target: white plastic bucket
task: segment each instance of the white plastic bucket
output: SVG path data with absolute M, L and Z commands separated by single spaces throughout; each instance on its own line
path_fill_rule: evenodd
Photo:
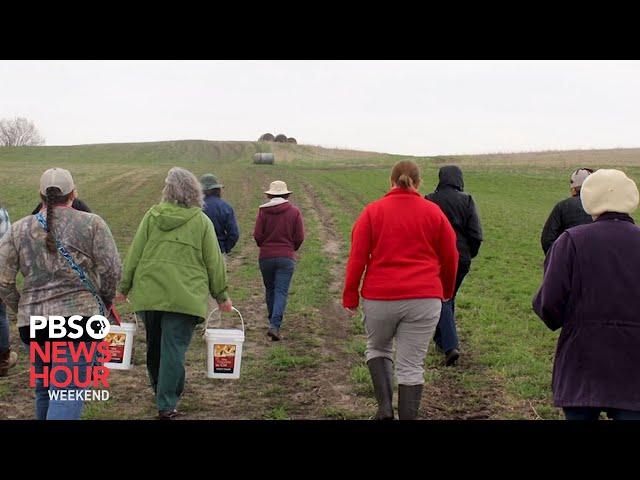
M 103 364 L 109 369 L 124 370 L 129 370 L 132 366 L 132 357 L 135 335 L 137 328 L 137 323 L 122 323 L 119 325 L 111 325 L 108 333 L 104 340 L 109 344 L 109 348 L 111 355 L 111 361 Z
M 245 339 L 243 316 L 234 306 L 233 310 L 239 315 L 242 325 L 242 330 L 234 329 L 225 329 L 205 328 L 204 337 L 206 342 L 207 358 L 207 378 L 220 379 L 238 379 L 240 376 L 243 343 Z M 209 315 L 206 326 L 207 327 L 212 314 L 218 310 L 216 307 Z

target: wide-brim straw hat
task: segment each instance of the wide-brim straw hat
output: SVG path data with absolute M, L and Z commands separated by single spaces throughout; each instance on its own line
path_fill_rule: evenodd
M 278 180 L 271 182 L 269 190 L 268 190 L 263 193 L 270 195 L 281 195 L 293 193 L 288 189 L 286 182 Z

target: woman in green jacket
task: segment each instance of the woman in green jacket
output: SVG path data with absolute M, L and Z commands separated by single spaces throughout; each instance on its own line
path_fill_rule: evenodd
M 170 419 L 178 415 L 176 408 L 184 387 L 185 377 L 185 356 L 196 324 L 201 323 L 207 313 L 209 294 L 216 300 L 221 311 L 231 311 L 232 304 L 227 292 L 227 283 L 225 267 L 213 224 L 202 211 L 203 195 L 199 181 L 190 171 L 174 166 L 167 175 L 161 203 L 152 207 L 145 215 L 136 233 L 126 259 L 120 290 L 122 294 L 130 297 L 134 310 L 145 322 L 147 345 L 147 367 L 151 385 L 154 390 L 160 419 Z

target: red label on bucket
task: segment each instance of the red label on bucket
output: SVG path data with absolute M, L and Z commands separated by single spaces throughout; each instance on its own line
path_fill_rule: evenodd
M 214 344 L 214 373 L 233 373 L 235 362 L 236 345 L 232 344 Z
M 124 358 L 124 353 L 126 338 L 126 333 L 108 333 L 104 340 L 109 344 L 109 350 L 111 354 L 111 358 L 110 363 L 122 363 Z

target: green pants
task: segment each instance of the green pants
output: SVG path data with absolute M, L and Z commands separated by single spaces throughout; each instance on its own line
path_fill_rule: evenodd
M 193 335 L 194 329 L 199 320 L 198 317 L 177 313 L 157 311 L 142 311 L 137 314 L 143 319 L 146 329 L 147 351 L 147 367 L 151 385 L 156 395 L 157 407 L 159 411 L 169 411 L 175 409 L 184 388 L 185 380 L 185 355 Z

